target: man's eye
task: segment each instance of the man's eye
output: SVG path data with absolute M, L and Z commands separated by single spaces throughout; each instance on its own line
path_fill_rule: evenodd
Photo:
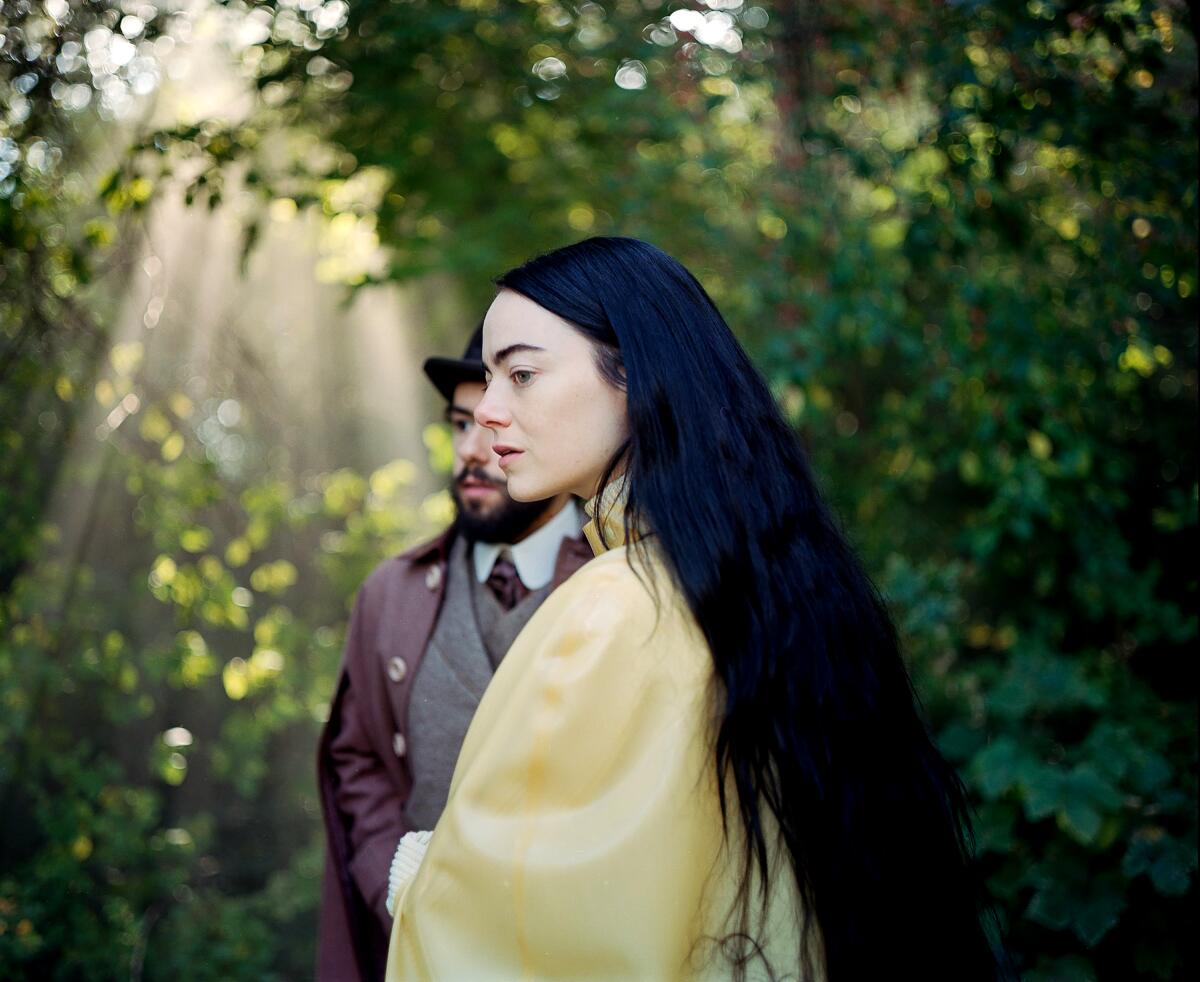
M 533 372 L 528 370 L 517 370 L 513 372 L 511 377 L 514 383 L 518 385 L 526 385 L 533 380 Z

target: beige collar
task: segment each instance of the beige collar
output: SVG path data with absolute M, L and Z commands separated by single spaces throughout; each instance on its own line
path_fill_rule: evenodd
M 584 504 L 584 509 L 590 520 L 583 528 L 583 532 L 595 555 L 623 546 L 644 536 L 647 532 L 635 527 L 626 530 L 625 519 L 628 491 L 624 477 L 616 477 L 599 494 Z

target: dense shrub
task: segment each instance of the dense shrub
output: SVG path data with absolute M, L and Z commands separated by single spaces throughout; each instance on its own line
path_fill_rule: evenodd
M 104 332 L 116 278 L 80 294 L 98 259 L 121 251 L 131 217 L 182 180 L 189 200 L 217 205 L 232 164 L 261 198 L 372 232 L 392 257 L 383 271 L 342 271 L 351 285 L 448 274 L 473 304 L 488 297 L 488 278 L 533 251 L 590 233 L 641 234 L 680 256 L 703 280 L 764 368 L 899 619 L 931 726 L 968 783 L 978 812 L 979 853 L 1013 957 L 1029 979 L 1173 978 L 1195 970 L 1196 748 L 1196 56 L 1192 24 L 1180 3 L 741 4 L 412 2 L 226 4 L 224 22 L 248 26 L 233 59 L 261 96 L 251 117 L 145 133 L 100 186 L 102 215 L 68 177 L 89 130 L 56 101 L 88 78 L 61 46 L 125 15 L 117 3 L 80 4 L 52 26 L 33 4 L 6 5 L 0 92 L 27 100 L 28 117 L 0 125 L 0 159 L 20 158 L 0 179 L 3 529 L 0 664 L 0 976 L 68 978 L 301 978 L 309 972 L 319 852 L 310 750 L 332 680 L 348 600 L 372 563 L 444 519 L 444 498 L 419 499 L 414 465 L 399 461 L 366 476 L 340 466 L 304 469 L 273 455 L 272 416 L 236 378 L 220 396 L 241 399 L 252 467 L 224 469 L 200 435 L 219 399 L 198 405 Z M 129 419 L 98 434 L 72 429 L 93 392 L 109 412 L 130 404 Z M 57 478 L 69 520 L 51 523 L 44 506 Z M 271 208 L 249 222 L 247 254 Z

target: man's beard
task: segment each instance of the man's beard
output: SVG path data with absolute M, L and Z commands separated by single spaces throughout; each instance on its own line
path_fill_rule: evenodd
M 456 526 L 469 542 L 512 543 L 520 538 L 532 524 L 546 512 L 553 502 L 553 498 L 530 502 L 518 502 L 509 497 L 503 484 L 495 481 L 481 469 L 465 469 L 452 480 L 450 490 L 457 509 Z M 499 505 L 483 513 L 471 511 L 470 505 L 461 500 L 458 489 L 459 484 L 466 476 L 487 483 L 500 491 L 504 498 Z

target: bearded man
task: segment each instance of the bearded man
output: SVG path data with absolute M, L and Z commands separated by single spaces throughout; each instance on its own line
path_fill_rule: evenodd
M 318 772 L 328 849 L 323 886 L 317 976 L 320 982 L 372 982 L 383 977 L 392 920 L 385 907 L 389 867 L 401 837 L 408 831 L 433 829 L 445 804 L 453 770 L 465 733 L 486 686 L 513 640 L 547 595 L 593 555 L 580 535 L 584 517 L 569 494 L 539 502 L 517 503 L 508 496 L 488 430 L 474 423 L 473 411 L 485 392 L 481 325 L 460 359 L 437 357 L 425 361 L 424 372 L 447 401 L 445 414 L 453 432 L 454 466 L 451 488 L 457 519 L 441 536 L 378 566 L 360 589 L 352 615 L 329 719 L 319 743 Z

